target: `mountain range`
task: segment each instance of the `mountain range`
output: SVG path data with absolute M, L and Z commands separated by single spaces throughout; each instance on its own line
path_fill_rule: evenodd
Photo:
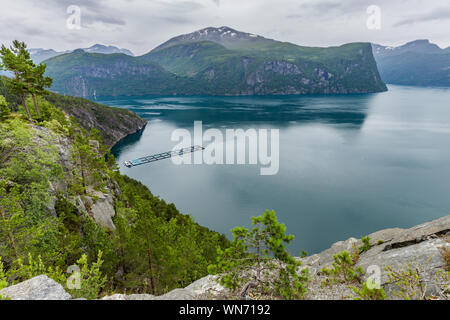
M 372 45 L 373 51 L 381 77 L 385 83 L 404 85 L 429 86 L 435 86 L 450 87 L 450 47 L 443 49 L 427 40 L 416 40 L 397 47 L 392 47 L 375 44 Z
M 62 51 L 57 51 L 53 49 L 33 48 L 28 49 L 31 58 L 36 65 L 46 60 L 60 55 L 70 53 L 74 51 L 70 50 Z M 135 56 L 130 50 L 126 49 L 121 49 L 117 47 L 113 46 L 107 46 L 99 44 L 96 44 L 90 47 L 77 50 L 83 50 L 84 52 L 93 53 L 111 54 L 116 53 L 122 53 L 131 56 Z M 0 70 L 0 76 L 5 76 L 12 77 L 12 73 L 7 71 Z
M 72 52 L 74 52 L 69 50 L 63 51 L 56 51 L 52 49 L 32 48 L 28 50 L 33 61 L 37 64 L 43 61 L 53 57 Z M 134 56 L 134 55 L 131 51 L 127 49 L 123 49 L 113 46 L 107 46 L 99 44 L 96 44 L 92 46 L 87 48 L 80 48 L 84 51 L 90 53 L 100 53 L 105 54 L 122 53 L 127 55 Z
M 209 27 L 195 32 L 175 37 L 160 45 L 146 54 L 134 57 L 119 53 L 109 54 L 90 53 L 85 50 L 77 50 L 47 59 L 47 75 L 54 78 L 52 90 L 61 93 L 84 97 L 129 95 L 270 95 L 326 93 L 331 94 L 363 93 L 385 91 L 386 87 L 379 75 L 373 55 L 370 43 L 351 43 L 336 47 L 321 48 L 299 46 L 291 43 L 278 41 L 224 27 L 216 28 Z

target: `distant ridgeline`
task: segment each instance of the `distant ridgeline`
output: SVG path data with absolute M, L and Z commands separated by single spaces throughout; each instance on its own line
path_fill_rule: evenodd
M 450 47 L 442 49 L 436 45 L 431 43 L 427 40 L 416 40 L 397 47 L 390 47 L 373 44 L 373 53 L 376 60 L 381 77 L 387 83 L 403 85 L 430 86 L 435 86 L 450 87 Z
M 252 34 L 240 32 L 227 27 L 208 28 L 189 34 L 179 36 L 171 39 L 143 56 L 135 57 L 119 53 L 109 54 L 90 53 L 80 49 L 45 60 L 47 67 L 47 75 L 53 78 L 52 90 L 61 93 L 84 97 L 152 94 L 157 95 L 260 95 L 311 94 L 318 93 L 333 94 L 364 93 L 385 91 L 386 87 L 380 77 L 369 43 L 354 43 L 330 48 L 305 47 L 285 42 L 276 41 Z

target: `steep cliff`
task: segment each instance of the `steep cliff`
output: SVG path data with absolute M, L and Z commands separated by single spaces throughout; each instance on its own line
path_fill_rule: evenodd
M 84 128 L 90 130 L 92 127 L 98 129 L 103 143 L 110 148 L 119 141 L 128 135 L 139 131 L 143 129 L 147 122 L 143 119 L 133 112 L 126 109 L 109 107 L 109 106 L 99 104 L 85 99 L 51 93 L 46 99 L 65 112 L 69 115 L 74 117 L 80 124 Z
M 144 128 L 146 121 L 131 111 L 124 109 L 111 107 L 99 104 L 86 99 L 63 95 L 55 93 L 51 93 L 45 98 L 50 102 L 63 111 L 69 116 L 73 116 L 84 129 L 89 130 L 93 128 L 98 129 L 103 143 L 110 148 L 116 143 L 128 135 L 136 132 Z M 10 107 L 13 111 L 17 110 L 21 102 L 19 97 L 12 94 L 7 87 L 5 82 L 7 77 L 0 77 L 0 94 L 4 96 L 8 102 Z

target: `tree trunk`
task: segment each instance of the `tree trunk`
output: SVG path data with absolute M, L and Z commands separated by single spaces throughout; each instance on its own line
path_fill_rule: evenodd
M 22 102 L 25 109 L 28 117 L 31 122 L 32 119 L 31 115 L 30 113 L 27 105 L 26 103 L 25 96 L 22 92 L 21 96 Z
M 244 286 L 241 290 L 239 294 L 239 295 L 241 298 L 245 298 L 247 295 L 248 290 L 252 288 L 256 288 L 258 284 L 256 281 L 251 281 L 244 285 Z
M 41 115 L 37 104 L 36 99 L 34 94 L 32 94 L 32 98 L 34 103 L 35 110 L 39 118 L 41 117 Z
M 149 247 L 147 251 L 148 257 L 149 268 L 150 274 L 150 280 L 151 284 L 152 294 L 155 295 L 155 287 L 153 275 L 152 264 L 151 251 Z
M 87 191 L 86 180 L 84 168 L 85 167 L 81 166 L 81 170 L 82 182 L 83 191 L 84 195 L 87 195 Z
M 260 281 L 261 264 L 260 253 L 260 232 L 262 231 L 259 231 L 257 237 L 257 280 Z

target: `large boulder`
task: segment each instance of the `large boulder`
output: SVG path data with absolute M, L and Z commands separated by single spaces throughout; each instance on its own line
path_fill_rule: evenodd
M 154 300 L 195 300 L 196 298 L 194 294 L 189 290 L 179 288 L 171 291 L 163 295 L 155 297 Z
M 153 298 L 156 300 L 199 300 L 218 299 L 222 299 L 228 296 L 230 291 L 218 283 L 218 276 L 209 275 L 198 280 L 183 289 L 175 289 L 166 294 Z
M 41 275 L 9 287 L 0 290 L 0 296 L 7 297 L 13 300 L 69 300 L 73 297 L 65 291 L 64 288 L 59 284 L 45 275 Z
M 155 296 L 147 294 L 134 294 L 130 295 L 118 294 L 103 297 L 102 300 L 196 300 L 219 299 L 225 299 L 229 294 L 229 290 L 220 285 L 217 280 L 217 276 L 209 275 L 196 281 L 184 288 L 175 289 L 161 296 Z
M 115 215 L 114 202 L 114 198 L 110 193 L 104 194 L 103 192 L 95 191 L 94 190 L 90 192 L 98 199 L 94 202 L 91 197 L 86 197 L 86 199 L 89 203 L 90 210 L 88 210 L 94 219 L 96 223 L 103 227 L 113 231 L 115 230 L 115 226 L 112 219 Z
M 389 267 L 392 271 L 399 272 L 408 270 L 409 267 L 418 272 L 426 289 L 426 295 L 440 295 L 442 288 L 436 285 L 436 275 L 443 270 L 445 263 L 441 252 L 446 248 L 450 250 L 450 237 L 447 235 L 450 229 L 450 215 L 445 217 L 435 220 L 407 229 L 398 231 L 390 235 L 388 239 L 380 237 L 382 235 L 382 231 L 369 235 L 374 243 L 371 249 L 361 254 L 356 264 L 356 267 L 361 267 L 366 271 L 370 265 L 379 268 L 381 277 L 381 284 L 384 288 L 389 298 L 397 298 L 393 293 L 399 289 L 389 282 L 389 271 L 385 269 Z M 371 275 L 367 274 L 365 278 Z
M 419 275 L 424 286 L 427 296 L 432 295 L 439 296 L 442 288 L 437 285 L 435 279 L 439 271 L 443 271 L 444 263 L 440 250 L 446 247 L 450 249 L 450 244 L 445 239 L 439 238 L 435 238 L 411 245 L 385 251 L 375 248 L 364 254 L 362 254 L 355 267 L 361 267 L 366 271 L 370 266 L 378 268 L 380 272 L 381 280 L 380 284 L 385 290 L 389 298 L 397 298 L 394 292 L 400 290 L 393 284 L 389 283 L 389 272 L 392 272 L 386 269 L 388 266 L 392 271 L 401 272 L 406 272 L 410 266 Z M 364 279 L 372 275 L 367 273 Z M 376 253 L 370 251 L 379 251 Z
M 194 282 L 185 288 L 186 290 L 190 291 L 192 295 L 196 297 L 196 299 L 222 299 L 230 295 L 230 290 L 221 285 L 218 281 L 218 276 L 213 275 L 209 275 L 198 280 Z

